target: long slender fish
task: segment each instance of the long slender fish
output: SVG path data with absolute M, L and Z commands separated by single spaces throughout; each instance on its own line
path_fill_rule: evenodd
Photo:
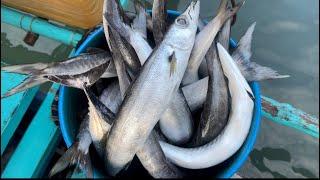
M 171 99 L 178 89 L 188 61 L 194 41 L 199 13 L 199 7 L 200 1 L 191 2 L 191 3 L 185 12 L 180 15 L 170 27 L 162 42 L 152 53 L 144 65 L 140 73 L 133 83 L 125 97 L 114 124 L 111 129 L 106 143 L 106 167 L 110 175 L 115 175 L 129 163 L 139 149 L 145 142 L 153 128 L 163 113 L 168 107 Z
M 122 95 L 123 96 L 130 83 L 131 80 L 128 74 L 127 73 L 124 61 L 123 60 L 122 55 L 117 44 L 116 43 L 116 38 L 119 39 L 121 38 L 117 31 L 116 31 L 112 29 L 111 30 L 110 32 L 109 30 L 110 44 L 113 50 L 112 53 L 113 60 L 116 68 L 119 81 L 120 91 Z
M 205 56 L 206 53 L 210 47 L 216 35 L 220 29 L 227 19 L 228 19 L 236 13 L 240 8 L 243 5 L 244 1 L 238 3 L 235 7 L 231 8 L 226 8 L 228 0 L 222 0 L 219 7 L 218 11 L 217 16 L 213 19 L 197 34 L 195 42 L 190 58 L 187 69 L 183 78 L 182 82 L 183 86 L 190 84 L 198 80 L 199 80 L 198 71 L 201 62 Z
M 243 36 L 242 36 L 236 49 L 233 53 L 232 56 L 241 72 L 247 81 L 258 81 L 270 79 L 274 79 L 285 78 L 289 77 L 289 75 L 281 75 L 277 72 L 271 68 L 260 65 L 250 61 L 252 53 L 251 49 L 252 35 L 254 30 L 255 24 L 254 22 L 247 30 Z M 186 86 L 182 87 L 182 91 L 191 110 L 193 112 L 202 107 L 202 106 L 205 101 L 207 95 L 208 81 L 208 76 L 196 82 Z M 195 95 L 194 92 L 199 92 Z
M 158 141 L 155 133 L 151 133 L 147 139 L 145 143 L 136 154 L 142 164 L 150 174 L 155 178 L 175 178 L 182 177 L 182 174 L 178 168 L 176 167 L 166 159 Z M 91 133 L 94 138 L 94 144 L 99 153 L 101 157 L 104 153 L 104 143 L 110 128 L 106 123 L 108 123 L 108 118 L 105 122 L 103 117 L 95 116 L 95 119 L 92 119 L 91 124 Z M 108 117 L 112 118 L 112 123 L 121 103 L 121 96 L 119 92 L 119 88 L 118 83 L 113 82 L 112 84 L 105 89 L 103 93 L 98 99 L 107 107 L 105 109 L 109 108 L 114 114 Z M 91 109 L 98 111 L 105 111 L 96 104 L 95 105 L 96 109 Z M 97 133 L 93 127 L 100 130 Z M 96 100 L 91 102 L 97 102 Z M 94 114 L 100 114 L 101 112 Z M 118 103 L 114 101 L 119 101 Z
M 152 12 L 152 18 L 153 30 L 152 28 L 153 35 L 156 45 L 161 43 L 162 40 L 165 34 L 166 30 L 167 22 L 166 24 L 167 13 L 166 6 L 167 0 L 155 0 L 153 1 Z
M 104 11 L 103 20 L 107 21 L 107 25 L 111 28 L 115 29 L 128 43 L 130 43 L 135 50 L 137 54 L 141 64 L 144 64 L 144 61 L 148 58 L 149 54 L 152 50 L 147 41 L 143 38 L 139 32 L 134 30 L 129 26 L 122 21 L 121 18 L 118 8 L 118 4 L 113 0 L 107 0 L 106 3 L 106 11 Z M 142 48 L 139 47 L 144 47 Z
M 85 172 L 87 178 L 93 178 L 93 173 L 90 156 L 89 152 L 89 148 L 92 141 L 91 136 L 89 130 L 89 120 L 88 114 L 81 123 L 80 125 L 79 132 L 77 135 L 75 142 L 71 145 L 68 149 L 59 159 L 53 167 L 49 173 L 49 177 L 50 177 L 63 170 L 69 166 L 71 165 L 75 165 L 75 164 L 79 166 L 81 170 Z
M 237 47 L 232 54 L 233 59 L 235 60 L 242 74 L 243 74 L 247 81 L 257 81 L 273 79 L 286 78 L 291 76 L 288 75 L 281 75 L 276 71 L 268 67 L 259 65 L 259 64 L 250 61 L 252 54 L 251 46 L 252 42 L 252 37 L 256 23 L 253 23 L 247 30 L 240 40 Z M 201 69 L 201 72 L 198 73 L 202 75 L 203 76 L 208 76 L 207 71 Z M 199 70 L 200 72 L 200 67 Z
M 224 48 L 218 42 L 217 46 L 219 55 L 224 73 L 228 79 L 229 90 L 231 95 L 232 101 L 228 124 L 220 135 L 215 139 L 203 146 L 192 148 L 184 148 L 171 145 L 160 140 L 160 144 L 167 158 L 177 165 L 185 168 L 194 169 L 207 168 L 222 162 L 234 154 L 241 146 L 246 138 L 250 128 L 253 111 L 254 103 L 252 98 L 254 98 L 253 94 L 248 84 L 232 58 Z
M 206 77 L 195 82 L 186 86 L 182 87 L 181 89 L 189 107 L 192 113 L 193 112 L 194 112 L 201 108 L 202 108 L 203 105 L 206 99 L 208 86 L 208 81 L 209 77 L 207 75 Z
M 174 99 L 173 100 L 170 104 L 169 108 L 163 114 L 163 115 L 160 120 L 160 127 L 165 136 L 173 143 L 176 144 L 182 144 L 188 141 L 191 137 L 193 129 L 193 122 L 190 110 L 187 105 L 182 95 L 177 92 Z M 135 48 L 139 48 L 138 52 L 142 52 L 142 51 L 148 56 L 143 56 L 146 58 L 150 55 L 152 51 L 151 47 L 149 48 L 144 48 L 144 46 L 140 44 L 138 44 Z M 146 60 L 147 59 L 140 59 L 141 64 L 143 65 Z M 119 29 L 115 28 L 119 32 L 123 31 L 123 29 Z M 115 12 L 113 13 L 118 13 L 116 8 L 114 8 Z M 115 24 L 121 24 L 121 22 L 119 22 Z M 143 57 L 140 54 L 139 58 Z M 135 35 L 139 36 L 139 34 Z M 174 63 L 173 66 L 171 67 L 174 67 Z M 148 44 L 147 41 L 146 44 Z
M 209 76 L 207 95 L 206 100 L 199 124 L 194 140 L 194 145 L 197 146 L 206 144 L 218 136 L 223 129 L 227 123 L 229 111 L 228 87 L 224 76 L 219 57 L 217 55 L 215 43 L 213 43 L 206 54 L 206 58 Z M 226 49 L 228 49 L 229 38 L 230 26 L 225 28 L 224 26 L 216 39 L 221 39 L 219 42 L 226 46 Z
M 85 53 L 75 57 L 69 58 L 68 60 L 60 62 L 42 63 L 27 64 L 21 65 L 16 65 L 1 67 L 1 71 L 2 70 L 15 73 L 24 74 L 29 76 L 22 83 L 5 93 L 1 98 L 7 97 L 30 88 L 48 81 L 50 81 L 63 84 L 63 85 L 77 88 L 82 89 L 82 85 L 85 83 L 89 86 L 95 83 L 103 75 L 110 65 L 111 59 L 110 54 L 106 51 L 99 51 L 95 53 Z
M 120 6 L 119 0 L 115 0 L 115 4 L 116 3 L 119 5 L 117 6 L 119 13 L 119 18 L 121 18 L 125 23 L 129 23 L 130 21 L 130 20 L 126 13 L 123 11 L 122 6 Z M 103 13 L 102 18 L 103 22 L 103 26 L 105 30 L 105 35 L 108 46 L 109 47 L 111 52 L 112 52 L 111 45 L 109 39 L 109 29 L 106 27 L 108 27 L 108 23 L 105 19 Z M 104 0 L 103 7 L 103 8 L 102 12 L 106 12 L 109 7 L 107 6 L 111 3 L 108 2 L 111 0 Z
M 162 115 L 160 120 L 159 123 L 161 131 L 170 142 L 177 145 L 183 144 L 189 141 L 190 140 L 193 133 L 194 126 L 191 112 L 185 99 L 180 89 L 178 89 L 178 91 L 174 96 L 169 106 Z
M 147 39 L 147 14 L 144 7 L 140 1 L 136 0 L 134 2 L 135 9 L 137 13 L 136 17 L 134 18 L 131 26 L 133 30 L 134 30 L 140 33 L 143 38 Z

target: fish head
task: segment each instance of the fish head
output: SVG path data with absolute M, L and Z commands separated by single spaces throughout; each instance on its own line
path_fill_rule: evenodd
M 168 42 L 171 46 L 178 47 L 184 49 L 191 49 L 193 46 L 196 32 L 198 23 L 200 8 L 200 2 L 201 1 L 197 0 L 196 1 L 192 1 L 186 10 L 180 15 L 176 18 L 173 24 L 172 24 L 167 32 L 166 36 L 167 44 Z

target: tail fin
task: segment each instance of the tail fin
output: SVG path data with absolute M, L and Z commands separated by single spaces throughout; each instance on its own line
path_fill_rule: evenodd
M 26 64 L 16 65 L 12 65 L 1 67 L 1 70 L 14 73 L 24 74 L 31 75 L 29 74 L 36 75 L 40 73 L 38 72 L 48 67 L 48 63 L 35 63 L 31 64 Z
M 27 89 L 31 88 L 35 86 L 43 83 L 47 81 L 47 80 L 41 77 L 36 76 L 32 76 L 27 78 L 22 82 L 22 83 L 15 87 L 10 90 L 3 95 L 2 94 L 1 99 L 23 91 Z
M 271 79 L 275 79 L 286 78 L 290 77 L 290 75 L 281 75 L 276 71 L 271 68 L 263 66 L 260 65 L 254 62 L 249 62 L 247 63 L 241 64 L 239 68 L 240 68 L 247 81 L 258 81 Z
M 106 3 L 106 12 L 104 12 L 103 18 L 105 19 L 109 26 L 110 27 L 114 29 L 124 38 L 129 42 L 130 42 L 130 36 L 129 31 L 132 30 L 131 28 L 122 21 L 120 13 L 118 7 L 119 6 L 116 2 L 115 0 L 108 0 Z
M 72 145 L 63 155 L 57 162 L 51 170 L 49 174 L 49 177 L 51 177 L 56 174 L 60 172 L 69 166 L 74 165 L 78 165 L 80 169 L 86 173 L 87 178 L 93 178 L 93 173 L 90 156 L 88 152 L 82 152 L 78 147 L 79 144 L 77 142 L 73 144 Z
M 254 22 L 247 30 L 243 36 L 241 38 L 236 49 L 232 54 L 232 58 L 236 61 L 240 61 L 249 62 L 252 54 L 251 48 L 252 40 L 252 36 L 255 28 L 256 22 Z

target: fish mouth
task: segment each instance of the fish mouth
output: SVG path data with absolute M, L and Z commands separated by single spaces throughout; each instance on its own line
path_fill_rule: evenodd
M 193 0 L 190 4 L 188 8 L 187 9 L 184 14 L 187 14 L 191 20 L 193 20 L 197 17 L 194 17 L 199 14 L 200 6 L 200 1 L 198 0 Z

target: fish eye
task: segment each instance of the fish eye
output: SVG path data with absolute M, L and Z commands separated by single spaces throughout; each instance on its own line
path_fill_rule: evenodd
M 177 24 L 183 27 L 187 27 L 188 25 L 188 21 L 186 17 L 182 16 L 183 17 L 178 17 L 176 20 L 176 24 Z

